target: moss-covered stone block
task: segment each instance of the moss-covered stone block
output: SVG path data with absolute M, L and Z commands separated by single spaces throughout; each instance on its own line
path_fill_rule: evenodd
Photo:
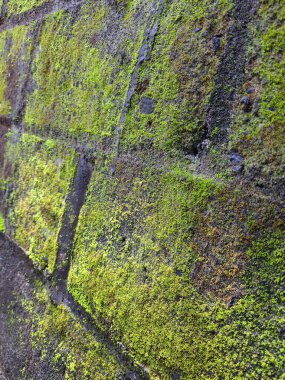
M 30 10 L 43 4 L 46 0 L 29 0 L 31 1 L 23 0 L 19 0 L 21 1 L 15 0 L 8 0 L 7 11 L 7 16 L 9 17 L 13 15 L 22 13 L 26 11 Z
M 115 8 L 107 7 L 103 1 L 96 3 L 87 1 L 78 12 L 76 16 L 71 12 L 62 11 L 53 16 L 48 17 L 44 23 L 40 39 L 40 48 L 37 52 L 34 67 L 35 90 L 28 100 L 25 121 L 28 128 L 36 128 L 41 131 L 48 129 L 51 133 L 65 134 L 86 140 L 107 138 L 111 136 L 119 122 L 120 113 L 127 90 L 131 71 L 136 63 L 138 46 L 141 40 L 141 30 L 145 22 L 144 16 L 150 6 L 145 2 L 129 2 L 127 7 L 122 6 L 118 13 Z
M 30 57 L 31 45 L 33 41 L 32 36 L 32 27 L 26 26 L 20 26 L 13 29 L 14 30 L 5 31 L 0 33 L 0 69 L 1 75 L 0 98 L 0 115 L 4 115 L 6 116 L 12 114 L 16 107 L 22 94 L 20 90 L 24 82 L 26 73 L 25 68 Z
M 8 216 L 11 233 L 20 246 L 24 248 L 30 256 L 32 260 L 37 263 L 43 270 L 46 266 L 51 273 L 53 271 L 57 252 L 57 237 L 61 224 L 61 220 L 64 210 L 65 202 L 74 174 L 76 166 L 76 155 L 74 149 L 62 146 L 59 142 L 50 139 L 44 140 L 37 136 L 25 133 L 16 144 L 10 143 L 8 154 L 13 162 L 14 168 L 13 178 L 14 182 L 14 187 L 7 202 L 11 205 L 10 211 Z
M 172 154 L 195 155 L 206 134 L 205 116 L 210 95 L 213 88 L 216 70 L 223 47 L 226 42 L 225 32 L 229 22 L 227 15 L 232 6 L 232 1 L 220 1 L 211 6 L 206 0 L 198 2 L 194 0 L 170 4 L 166 2 L 161 16 L 153 50 L 150 59 L 145 61 L 140 69 L 135 92 L 131 105 L 131 109 L 126 118 L 125 128 L 121 144 L 128 146 L 148 144 L 153 144 L 162 151 Z M 145 98 L 152 100 L 153 108 L 151 113 L 142 113 L 142 104 Z M 214 51 L 212 41 L 215 35 L 223 35 L 218 53 Z

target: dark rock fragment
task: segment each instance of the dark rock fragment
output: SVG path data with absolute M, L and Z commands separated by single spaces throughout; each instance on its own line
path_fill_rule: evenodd
M 213 44 L 214 51 L 217 52 L 219 50 L 220 46 L 220 37 L 216 36 L 214 36 L 212 40 Z
M 173 375 L 172 379 L 175 380 L 180 380 L 180 376 L 178 372 L 176 370 L 175 373 Z
M 131 371 L 128 371 L 125 375 L 124 379 L 127 380 L 139 380 L 139 376 L 135 373 Z
M 236 152 L 232 152 L 230 156 L 230 160 L 233 165 L 232 170 L 236 173 L 240 172 L 242 171 L 244 167 L 244 163 L 243 162 L 244 160 L 242 156 L 241 156 Z
M 230 302 L 229 303 L 229 307 L 233 307 L 237 302 L 238 301 L 238 297 L 236 296 L 232 296 Z
M 245 112 L 249 112 L 251 111 L 252 105 L 251 100 L 249 96 L 244 96 L 241 101 L 241 103 L 243 106 L 243 111 Z
M 155 109 L 154 106 L 153 100 L 150 98 L 142 97 L 141 101 L 140 108 L 142 114 L 149 114 L 153 113 Z
M 183 272 L 183 271 L 179 269 L 175 269 L 175 272 L 176 276 L 182 276 Z
M 250 87 L 246 89 L 248 90 L 246 92 L 249 94 L 253 94 L 255 92 L 255 88 L 254 87 Z
M 232 152 L 230 156 L 230 159 L 233 164 L 237 164 L 243 162 L 243 158 L 236 152 Z
M 280 339 L 284 340 L 283 339 L 285 340 L 285 327 L 282 327 L 280 330 L 279 335 Z
M 249 96 L 244 96 L 241 101 L 241 104 L 248 105 L 250 103 L 250 99 Z

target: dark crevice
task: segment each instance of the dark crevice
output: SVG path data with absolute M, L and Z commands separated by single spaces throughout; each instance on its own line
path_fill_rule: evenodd
M 57 1 L 48 1 L 36 8 L 31 9 L 22 13 L 13 15 L 9 18 L 4 17 L 1 21 L 0 32 L 6 30 L 14 28 L 16 26 L 23 25 L 27 25 L 35 21 L 41 21 L 45 19 L 49 15 L 57 12 L 61 10 L 66 10 L 84 3 L 84 0 L 72 0 L 74 1 L 66 0 L 59 0 Z
M 231 115 L 236 93 L 241 87 L 244 81 L 245 76 L 246 54 L 249 41 L 248 34 L 248 25 L 256 15 L 259 4 L 259 0 L 236 0 L 233 12 L 233 22 L 230 26 L 227 33 L 227 42 L 217 70 L 215 86 L 210 98 L 210 103 L 208 113 L 207 122 L 208 138 L 215 142 L 226 140 L 228 130 L 231 122 Z
M 66 201 L 64 214 L 62 220 L 62 224 L 58 238 L 58 250 L 54 273 L 54 277 L 56 284 L 58 297 L 63 298 L 67 292 L 67 280 L 70 267 L 75 234 L 80 212 L 85 200 L 86 193 L 92 174 L 92 164 L 85 159 L 82 155 L 79 159 L 75 176 L 68 195 Z
M 111 173 L 115 174 L 117 164 L 119 157 L 120 144 L 123 130 L 123 125 L 125 121 L 126 116 L 129 110 L 131 105 L 131 101 L 135 91 L 137 84 L 139 69 L 143 62 L 150 59 L 152 50 L 154 45 L 155 38 L 158 30 L 159 18 L 163 10 L 164 4 L 164 0 L 154 0 L 151 13 L 148 19 L 144 33 L 144 37 L 142 45 L 139 52 L 138 59 L 135 66 L 131 76 L 130 82 L 125 101 L 123 107 L 120 118 L 118 130 L 118 136 L 116 142 L 116 152 L 114 161 L 111 169 Z

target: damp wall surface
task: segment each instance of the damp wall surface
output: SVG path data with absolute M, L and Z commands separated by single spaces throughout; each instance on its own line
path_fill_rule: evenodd
M 285 6 L 282 0 L 132 0 L 85 0 L 29 1 L 2 0 L 1 5 L 0 32 L 0 232 L 0 379 L 201 379 L 283 379 L 285 375 L 285 262 L 284 231 L 285 159 L 284 148 Z

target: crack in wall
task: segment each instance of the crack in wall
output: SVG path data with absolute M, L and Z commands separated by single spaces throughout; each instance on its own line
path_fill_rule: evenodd
M 62 220 L 62 225 L 58 237 L 58 249 L 54 273 L 53 276 L 55 278 L 58 290 L 58 295 L 60 298 L 64 298 L 67 292 L 67 281 L 70 267 L 75 234 L 79 216 L 82 207 L 85 201 L 85 197 L 92 173 L 92 164 L 86 160 L 85 156 L 81 156 L 78 161 L 76 173 L 70 188 L 70 190 L 65 203 L 65 209 Z
M 115 147 L 116 148 L 116 152 L 113 164 L 111 168 L 111 174 L 114 175 L 115 173 L 120 151 L 120 145 L 123 129 L 124 122 L 131 105 L 131 101 L 134 94 L 137 82 L 139 71 L 139 69 L 143 62 L 150 59 L 152 50 L 154 45 L 155 38 L 158 30 L 159 22 L 159 17 L 163 10 L 165 0 L 154 0 L 151 13 L 148 19 L 146 27 L 144 32 L 144 36 L 143 43 L 140 49 L 137 61 L 131 76 L 130 82 L 120 118 L 118 130 L 117 129 L 118 134 Z

